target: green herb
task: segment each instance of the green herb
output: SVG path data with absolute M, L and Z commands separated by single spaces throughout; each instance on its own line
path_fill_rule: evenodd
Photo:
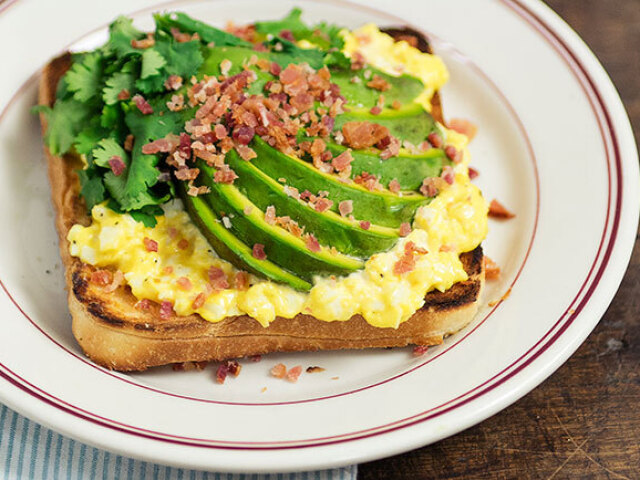
M 250 43 L 230 33 L 220 30 L 205 23 L 196 20 L 183 13 L 158 14 L 154 14 L 157 29 L 171 34 L 172 27 L 182 32 L 193 34 L 197 33 L 201 40 L 206 44 L 212 43 L 216 46 L 238 46 L 253 47 Z

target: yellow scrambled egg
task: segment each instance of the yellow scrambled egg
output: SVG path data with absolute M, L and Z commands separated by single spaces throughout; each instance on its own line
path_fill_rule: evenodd
M 488 206 L 477 187 L 470 183 L 467 168 L 469 157 L 466 150 L 467 138 L 452 131 L 447 131 L 447 142 L 464 151 L 463 161 L 455 167 L 455 182 L 444 190 L 428 205 L 419 209 L 414 220 L 414 230 L 389 251 L 371 256 L 362 270 L 340 278 L 316 278 L 312 289 L 307 293 L 252 276 L 249 290 L 228 289 L 214 292 L 208 285 L 208 271 L 211 266 L 222 268 L 232 284 L 236 268 L 218 257 L 177 200 L 165 205 L 165 215 L 159 217 L 156 227 L 149 229 L 126 214 L 117 214 L 103 205 L 94 206 L 91 226 L 74 225 L 68 235 L 71 254 L 92 265 L 120 269 L 136 297 L 159 301 L 171 301 L 178 316 L 196 312 L 209 321 L 216 322 L 230 316 L 246 313 L 266 327 L 276 316 L 290 318 L 301 312 L 310 313 L 319 319 L 329 321 L 344 321 L 359 313 L 371 324 L 378 327 L 396 327 L 421 307 L 426 293 L 434 289 L 444 291 L 467 276 L 458 257 L 460 253 L 474 249 L 486 237 Z M 447 70 L 437 57 L 424 54 L 403 42 L 394 45 L 391 38 L 379 32 L 375 26 L 369 25 L 345 35 L 347 53 L 358 50 L 376 67 L 388 72 L 397 74 L 403 71 L 419 78 L 426 84 L 424 98 L 428 99 L 447 79 Z M 403 254 L 405 243 L 409 241 L 429 252 L 418 256 L 415 267 L 411 272 L 401 275 L 393 274 L 394 266 Z M 158 242 L 157 253 L 145 248 L 145 238 Z M 204 305 L 194 309 L 194 301 L 200 293 L 206 293 Z M 370 40 L 363 45 L 358 37 L 366 34 Z

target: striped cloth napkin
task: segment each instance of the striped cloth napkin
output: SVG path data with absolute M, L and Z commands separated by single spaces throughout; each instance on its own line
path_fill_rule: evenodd
M 285 474 L 229 474 L 188 470 L 163 466 L 116 455 L 81 443 L 58 434 L 16 413 L 4 405 L 0 405 L 0 479 L 74 479 L 179 480 L 328 480 L 355 480 L 357 475 L 357 466 L 322 471 Z

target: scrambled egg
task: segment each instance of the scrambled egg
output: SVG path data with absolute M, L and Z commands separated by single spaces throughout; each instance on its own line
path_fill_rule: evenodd
M 370 65 L 381 70 L 390 75 L 399 76 L 403 74 L 409 74 L 421 80 L 425 86 L 425 90 L 416 101 L 422 105 L 427 111 L 431 110 L 431 99 L 436 90 L 440 89 L 449 80 L 449 73 L 443 61 L 437 56 L 423 53 L 405 41 L 395 42 L 391 36 L 380 32 L 376 24 L 367 24 L 353 31 L 343 30 L 341 34 L 345 42 L 343 50 L 346 56 L 351 56 L 358 51 Z
M 448 142 L 464 152 L 463 161 L 455 166 L 455 181 L 428 205 L 417 210 L 412 232 L 389 251 L 372 256 L 366 263 L 364 269 L 342 278 L 316 278 L 312 289 L 306 293 L 253 276 L 248 290 L 229 289 L 214 291 L 208 284 L 208 271 L 211 266 L 222 268 L 232 286 L 236 268 L 218 257 L 177 200 L 164 206 L 165 215 L 158 217 L 156 227 L 149 229 L 126 214 L 117 214 L 103 205 L 96 205 L 92 211 L 93 223 L 87 227 L 74 225 L 68 235 L 71 254 L 92 265 L 116 268 L 124 272 L 125 279 L 137 298 L 171 302 L 177 315 L 199 314 L 208 321 L 217 322 L 229 316 L 247 313 L 265 327 L 278 316 L 290 319 L 300 312 L 312 314 L 322 321 L 344 321 L 359 313 L 373 326 L 396 328 L 422 306 L 426 292 L 435 289 L 444 291 L 467 276 L 458 257 L 460 253 L 474 249 L 486 237 L 488 205 L 477 188 L 469 182 L 467 165 L 469 161 L 466 136 L 445 129 Z M 424 54 L 404 42 L 394 44 L 390 37 L 379 32 L 375 25 L 368 25 L 351 33 L 345 33 L 345 53 L 361 52 L 373 66 L 394 74 L 408 73 L 421 79 L 425 83 L 424 104 L 446 82 L 448 74 L 439 57 Z M 418 256 L 415 267 L 411 272 L 401 275 L 394 274 L 394 265 L 402 257 L 405 244 L 409 241 L 429 252 Z M 145 237 L 158 243 L 157 252 L 145 249 Z M 202 305 L 194 309 L 194 299 L 204 292 L 207 298 Z

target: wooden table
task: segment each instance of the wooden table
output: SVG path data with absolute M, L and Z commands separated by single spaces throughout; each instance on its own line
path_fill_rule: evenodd
M 358 479 L 494 479 L 595 479 L 640 478 L 640 242 L 636 242 L 630 265 L 619 290 L 607 312 L 595 330 L 570 360 L 540 386 L 512 406 L 473 428 L 438 443 L 401 455 L 361 465 Z M 547 0 L 548 4 L 576 30 L 597 55 L 616 84 L 632 121 L 637 143 L 640 139 L 640 0 Z

